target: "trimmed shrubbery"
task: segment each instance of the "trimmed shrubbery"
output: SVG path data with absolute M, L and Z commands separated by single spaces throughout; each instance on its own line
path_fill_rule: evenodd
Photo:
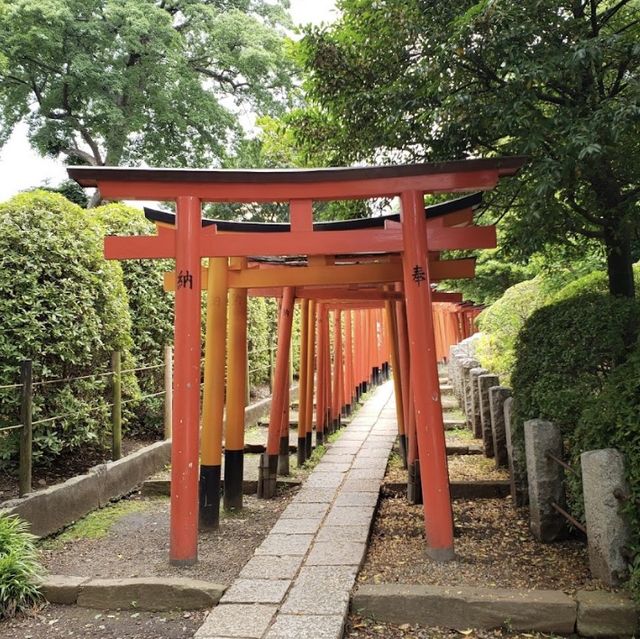
M 103 233 L 101 227 L 86 215 L 86 211 L 57 194 L 39 191 L 20 194 L 0 205 L 0 312 L 4 327 L 0 334 L 0 384 L 17 383 L 21 359 L 34 360 L 34 379 L 60 379 L 94 374 L 108 369 L 112 351 L 123 350 L 126 362 L 131 346 L 131 320 L 120 264 L 103 259 Z M 108 377 L 99 377 L 60 384 L 37 386 L 33 402 L 33 421 L 54 416 L 64 417 L 34 426 L 34 460 L 40 464 L 52 463 L 58 456 L 101 445 L 107 434 L 103 425 L 108 422 L 110 410 L 107 404 Z M 0 423 L 8 425 L 19 422 L 19 394 L 15 389 L 0 391 Z M 0 438 L 0 458 L 6 461 L 16 454 L 18 430 Z

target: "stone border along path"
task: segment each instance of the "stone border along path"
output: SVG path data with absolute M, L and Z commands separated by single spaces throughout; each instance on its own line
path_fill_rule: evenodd
M 366 552 L 366 545 L 389 455 L 397 435 L 397 429 L 392 382 L 387 382 L 376 389 L 343 432 L 339 440 L 332 444 L 266 538 L 195 634 L 195 639 L 241 638 L 246 639 L 297 639 L 302 636 L 317 639 L 340 639 L 349 605 L 350 592 Z

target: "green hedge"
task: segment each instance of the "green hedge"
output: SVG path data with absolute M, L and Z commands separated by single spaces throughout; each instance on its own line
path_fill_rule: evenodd
M 516 446 L 523 447 L 523 425 L 526 420 L 539 417 L 550 420 L 560 426 L 569 457 L 578 469 L 580 454 L 584 451 L 615 446 L 625 454 L 629 479 L 636 495 L 640 493 L 640 366 L 637 338 L 640 323 L 640 304 L 635 300 L 612 297 L 606 293 L 584 293 L 551 304 L 535 311 L 526 322 L 518 337 L 512 383 L 514 399 L 513 439 Z M 572 515 L 584 519 L 581 478 L 579 474 L 567 476 L 568 499 Z M 636 501 L 627 508 L 636 531 L 640 522 Z M 634 581 L 640 586 L 640 560 Z M 640 549 L 637 537 L 633 544 Z
M 4 324 L 0 336 L 0 385 L 16 383 L 21 360 L 34 360 L 34 376 L 35 380 L 77 377 L 107 370 L 112 351 L 124 351 L 125 362 L 131 361 L 131 320 L 120 265 L 103 259 L 103 232 L 99 225 L 87 216 L 85 211 L 60 195 L 43 191 L 35 191 L 21 194 L 0 205 L 0 315 Z M 61 419 L 34 426 L 34 459 L 37 464 L 53 464 L 60 455 L 70 455 L 89 447 L 101 447 L 108 434 L 109 415 L 107 377 L 35 387 L 33 421 L 63 414 Z M 19 394 L 14 390 L 0 391 L 0 424 L 13 425 L 19 422 Z M 0 458 L 4 463 L 16 458 L 18 430 L 0 437 Z M 125 390 L 132 393 L 134 381 L 129 380 Z
M 597 293 L 587 293 L 540 308 L 532 314 L 519 334 L 516 345 L 516 359 L 512 377 L 516 422 L 519 426 L 524 420 L 540 417 L 552 420 L 560 426 L 565 437 L 569 437 L 577 426 L 585 401 L 601 391 L 608 376 L 615 367 L 626 361 L 635 342 L 640 318 L 640 307 L 636 301 Z
M 640 599 L 640 344 L 636 343 L 634 350 L 627 361 L 614 370 L 604 384 L 601 392 L 587 400 L 578 423 L 569 441 L 574 465 L 579 468 L 580 452 L 604 448 L 615 448 L 624 453 L 626 477 L 631 491 L 630 498 L 622 503 L 623 510 L 629 521 L 632 534 L 631 549 L 636 558 L 633 564 L 631 585 L 636 596 Z M 574 509 L 583 516 L 583 505 L 579 499 Z M 581 494 L 579 482 L 574 487 L 574 494 Z
M 121 260 L 121 265 L 131 319 L 131 330 L 132 352 L 137 366 L 161 364 L 163 360 L 164 346 L 173 343 L 174 295 L 163 290 L 163 273 L 174 269 L 172 260 Z M 119 203 L 111 203 L 87 211 L 87 216 L 99 224 L 104 235 L 146 235 L 155 234 L 155 225 L 146 219 L 141 210 Z M 126 404 L 125 427 L 129 434 L 148 437 L 159 437 L 163 432 L 164 396 L 158 396 Z M 140 390 L 133 397 L 141 397 L 161 391 L 164 387 L 164 371 L 162 367 L 147 371 L 140 371 L 137 376 Z
M 529 316 L 546 302 L 546 296 L 540 277 L 516 284 L 508 289 L 501 298 L 481 313 L 478 319 L 478 325 L 482 333 L 477 348 L 477 356 L 483 367 L 499 375 L 503 383 L 507 383 L 514 365 L 515 357 L 515 344 L 519 333 Z

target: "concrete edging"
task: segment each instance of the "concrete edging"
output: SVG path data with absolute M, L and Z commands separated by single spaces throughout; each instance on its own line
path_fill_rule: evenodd
M 5 502 L 0 509 L 0 513 L 7 515 L 17 515 L 29 523 L 31 532 L 36 536 L 43 537 L 54 533 L 96 509 L 105 506 L 110 500 L 126 495 L 147 478 L 165 466 L 170 460 L 171 440 L 165 440 L 145 447 L 117 461 L 101 464 L 92 468 L 88 473 L 74 477 L 62 483 L 29 494 L 21 498 Z
M 24 497 L 4 502 L 0 507 L 0 515 L 17 515 L 29 523 L 32 534 L 41 537 L 51 535 L 94 510 L 104 506 L 111 500 L 126 495 L 147 478 L 162 469 L 170 460 L 171 440 L 164 440 L 145 447 L 119 460 L 98 465 L 92 468 L 85 474 L 73 477 L 62 483 L 30 493 Z M 271 396 L 245 408 L 245 423 L 255 422 L 270 409 Z M 297 396 L 297 385 L 291 389 L 292 396 Z
M 452 499 L 479 499 L 502 498 L 507 497 L 510 493 L 510 484 L 508 480 L 479 480 L 475 481 L 450 481 L 450 493 Z M 384 489 L 397 494 L 405 494 L 407 490 L 407 484 L 404 482 L 390 482 L 382 485 Z
M 121 579 L 98 579 L 59 575 L 49 575 L 41 581 L 41 591 L 46 600 L 53 604 L 74 605 L 101 610 L 132 609 L 150 611 L 181 610 L 192 610 L 209 608 L 217 604 L 225 590 L 225 586 L 208 582 L 187 578 L 165 577 L 148 577 Z
M 470 628 L 485 629 L 504 627 L 510 630 L 547 632 L 568 635 L 575 632 L 590 637 L 632 636 L 639 630 L 638 608 L 630 598 L 619 593 L 580 591 L 572 598 L 561 591 L 545 590 L 524 590 L 455 586 L 450 587 L 397 584 L 361 585 L 351 598 L 351 609 L 356 613 L 381 622 L 462 629 Z

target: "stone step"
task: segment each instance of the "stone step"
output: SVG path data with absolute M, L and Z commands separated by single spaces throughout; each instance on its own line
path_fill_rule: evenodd
M 465 420 L 459 419 L 447 419 L 445 416 L 444 423 L 445 430 L 452 430 L 456 429 L 465 428 L 466 424 Z

